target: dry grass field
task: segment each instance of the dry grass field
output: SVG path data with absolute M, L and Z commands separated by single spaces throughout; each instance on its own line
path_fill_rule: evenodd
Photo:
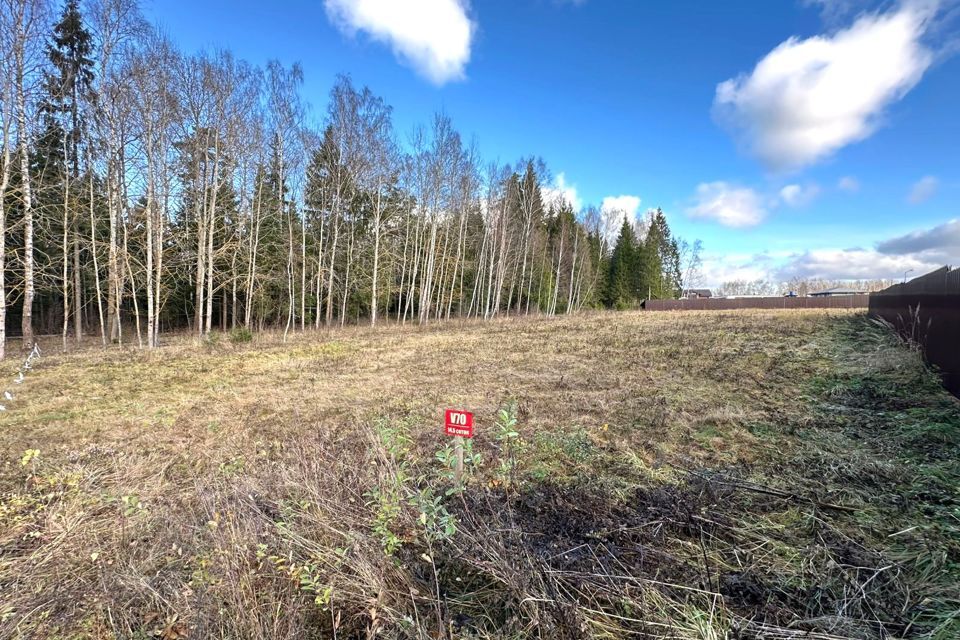
M 120 348 L 63 354 L 51 343 L 20 386 L 12 384 L 18 362 L 8 360 L 0 370 L 14 396 L 0 419 L 0 638 L 704 638 L 960 638 L 960 403 L 944 392 L 914 352 L 858 313 L 793 311 L 626 313 L 412 327 L 358 328 L 236 345 L 227 335 L 202 343 L 182 338 L 152 353 Z M 442 410 L 450 406 L 475 411 L 477 436 L 469 442 L 465 480 L 453 482 L 450 440 L 442 434 Z

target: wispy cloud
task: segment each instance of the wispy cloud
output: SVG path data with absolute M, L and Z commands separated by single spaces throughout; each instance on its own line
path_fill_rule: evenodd
M 837 188 L 842 191 L 848 193 L 854 193 L 858 192 L 860 188 L 860 184 L 858 180 L 851 176 L 844 176 L 839 179 L 837 183 Z
M 931 198 L 936 192 L 940 183 L 937 178 L 933 176 L 925 176 L 913 184 L 907 197 L 909 204 L 919 204 Z
M 555 204 L 559 202 L 566 202 L 572 207 L 574 211 L 580 211 L 583 205 L 582 200 L 578 194 L 576 186 L 572 184 L 568 184 L 564 173 L 560 172 L 556 176 L 551 184 L 542 186 L 541 191 L 542 198 L 545 204 Z
M 845 249 L 821 249 L 802 252 L 795 255 L 773 273 L 773 279 L 783 282 L 794 277 L 833 280 L 857 280 L 896 279 L 902 277 L 905 272 L 912 271 L 918 274 L 943 266 L 917 255 L 891 255 L 882 253 L 874 249 L 856 248 Z
M 325 0 L 326 13 L 331 22 L 344 33 L 351 36 L 362 31 L 375 40 L 389 45 L 396 56 L 434 83 L 439 85 L 465 77 L 465 69 L 469 60 L 475 26 L 469 15 L 467 0 Z
M 697 186 L 694 204 L 686 210 L 689 217 L 713 220 L 725 226 L 734 227 L 749 227 L 759 224 L 765 217 L 767 213 L 763 203 L 763 199 L 757 192 L 750 188 L 734 185 L 721 181 L 702 183 Z
M 793 37 L 780 44 L 759 62 L 751 73 L 720 83 L 716 90 L 714 107 L 718 118 L 732 128 L 752 154 L 756 155 L 768 168 L 779 171 L 796 169 L 821 161 L 846 145 L 868 138 L 879 127 L 884 109 L 912 89 L 920 80 L 933 61 L 933 54 L 921 41 L 935 13 L 936 1 L 907 1 L 889 12 L 862 15 L 849 27 L 832 34 L 802 39 Z
M 726 281 L 767 279 L 776 282 L 783 282 L 795 277 L 812 279 L 843 280 L 901 279 L 907 271 L 919 275 L 947 264 L 960 265 L 960 219 L 953 219 L 941 224 L 919 229 L 898 236 L 887 238 L 867 247 L 825 248 L 803 251 L 762 252 L 751 254 L 710 255 L 704 258 L 704 272 L 709 286 L 716 286 Z
M 772 264 L 777 258 L 764 253 L 756 254 L 728 254 L 728 255 L 708 253 L 703 256 L 703 281 L 706 286 L 717 287 L 726 282 L 737 281 L 752 281 L 770 279 L 770 272 Z
M 790 207 L 802 207 L 811 203 L 820 194 L 820 189 L 818 185 L 812 183 L 807 185 L 789 184 L 785 186 L 780 190 L 779 195 L 780 201 Z
M 836 24 L 839 20 L 847 18 L 856 11 L 863 8 L 863 6 L 869 3 L 869 0 L 803 0 L 803 4 L 805 5 L 819 8 L 823 20 L 829 24 Z

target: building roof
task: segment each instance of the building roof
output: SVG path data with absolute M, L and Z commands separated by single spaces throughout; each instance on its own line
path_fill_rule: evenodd
M 683 296 L 685 297 L 693 294 L 699 297 L 712 297 L 711 289 L 693 289 L 688 289 L 683 291 Z
M 811 296 L 820 296 L 843 295 L 852 295 L 865 294 L 865 291 L 839 287 L 835 287 L 828 289 L 810 293 Z

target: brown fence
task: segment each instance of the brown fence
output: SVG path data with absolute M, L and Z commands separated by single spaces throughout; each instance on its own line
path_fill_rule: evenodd
M 870 315 L 891 323 L 899 333 L 921 345 L 928 361 L 940 369 L 945 384 L 955 395 L 960 395 L 960 268 L 944 267 L 935 271 L 902 284 L 895 285 L 871 295 L 869 305 Z
M 836 295 L 838 296 L 794 297 L 707 298 L 672 300 L 648 300 L 643 305 L 643 309 L 655 311 L 690 310 L 725 310 L 748 309 L 810 309 L 817 308 L 832 309 L 867 308 L 869 303 L 869 295 Z

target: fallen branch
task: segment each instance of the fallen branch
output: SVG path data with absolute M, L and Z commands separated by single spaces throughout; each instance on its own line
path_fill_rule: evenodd
M 690 468 L 675 465 L 667 461 L 667 464 L 679 470 L 685 471 L 706 481 L 731 487 L 790 500 L 795 502 L 812 504 L 818 507 L 842 511 L 850 513 L 856 513 L 860 510 L 855 507 L 820 501 L 816 499 L 755 484 L 730 479 L 717 472 L 704 473 Z

